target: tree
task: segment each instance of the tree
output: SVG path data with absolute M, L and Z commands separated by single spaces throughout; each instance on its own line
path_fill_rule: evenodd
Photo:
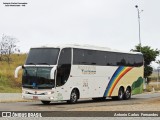
M 20 51 L 17 46 L 16 43 L 18 42 L 17 39 L 10 36 L 3 35 L 2 38 L 2 40 L 0 42 L 0 61 L 4 61 L 8 63 L 9 65 L 12 60 L 11 55 L 12 54 L 16 52 L 20 52 Z
M 157 60 L 156 63 L 159 64 L 160 67 L 160 60 Z
M 156 62 L 159 66 L 157 68 L 158 74 L 158 78 L 159 80 L 159 76 L 160 66 L 160 60 L 157 60 Z
M 144 76 L 145 78 L 151 75 L 153 70 L 154 69 L 150 66 L 151 62 L 156 60 L 156 58 L 160 53 L 160 51 L 157 49 L 153 50 L 155 49 L 153 49 L 149 46 L 141 46 L 141 51 L 144 57 Z M 132 51 L 137 52 L 140 52 L 140 45 L 135 46 L 135 49 L 130 50 Z

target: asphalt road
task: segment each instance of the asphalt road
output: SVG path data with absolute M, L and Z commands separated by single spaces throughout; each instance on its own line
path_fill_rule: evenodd
M 0 111 L 72 111 L 73 109 L 80 108 L 94 107 L 107 106 L 124 105 L 142 104 L 143 104 L 144 101 L 155 99 L 160 99 L 160 92 L 158 93 L 148 93 L 131 96 L 133 97 L 129 100 L 118 101 L 114 101 L 111 99 L 109 99 L 109 98 L 104 101 L 94 101 L 90 99 L 80 100 L 79 100 L 77 104 L 68 104 L 65 102 L 54 102 L 49 105 L 43 105 L 40 101 L 28 102 L 12 102 L 0 103 Z

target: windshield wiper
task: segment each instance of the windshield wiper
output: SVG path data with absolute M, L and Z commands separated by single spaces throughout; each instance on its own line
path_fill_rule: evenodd
M 49 84 L 40 84 L 42 85 L 37 85 L 37 87 L 53 87 L 53 85 Z
M 33 87 L 33 85 L 23 84 L 25 85 L 21 85 L 24 87 Z

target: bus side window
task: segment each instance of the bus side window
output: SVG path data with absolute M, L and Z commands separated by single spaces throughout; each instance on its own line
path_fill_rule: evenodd
M 133 55 L 128 55 L 128 61 L 127 66 L 134 66 L 134 62 L 135 62 Z
M 111 52 L 106 52 L 106 65 L 109 66 L 116 66 L 117 65 L 116 54 L 117 53 Z
M 85 60 L 86 55 L 85 54 L 85 50 L 81 49 L 78 49 L 74 48 L 73 51 L 73 64 L 78 65 L 86 65 L 87 63 Z
M 115 53 L 117 54 L 116 57 L 117 62 L 117 66 L 126 66 L 126 56 L 127 58 L 126 54 L 120 53 Z
M 143 64 L 143 56 L 141 55 L 134 55 L 135 61 L 135 66 L 138 67 L 142 66 Z
M 67 81 L 69 77 L 71 68 L 71 49 L 69 48 L 64 48 L 63 50 L 62 48 L 60 55 L 58 63 L 57 72 L 56 82 L 56 86 L 60 86 L 64 85 Z

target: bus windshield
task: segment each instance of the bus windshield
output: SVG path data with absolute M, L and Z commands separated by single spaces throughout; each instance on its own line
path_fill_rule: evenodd
M 31 48 L 27 59 L 25 64 L 28 65 L 56 65 L 59 52 L 59 48 Z
M 53 88 L 55 86 L 55 82 L 54 79 L 50 79 L 50 74 L 52 67 L 25 67 L 23 70 L 22 85 L 25 88 L 41 89 Z

